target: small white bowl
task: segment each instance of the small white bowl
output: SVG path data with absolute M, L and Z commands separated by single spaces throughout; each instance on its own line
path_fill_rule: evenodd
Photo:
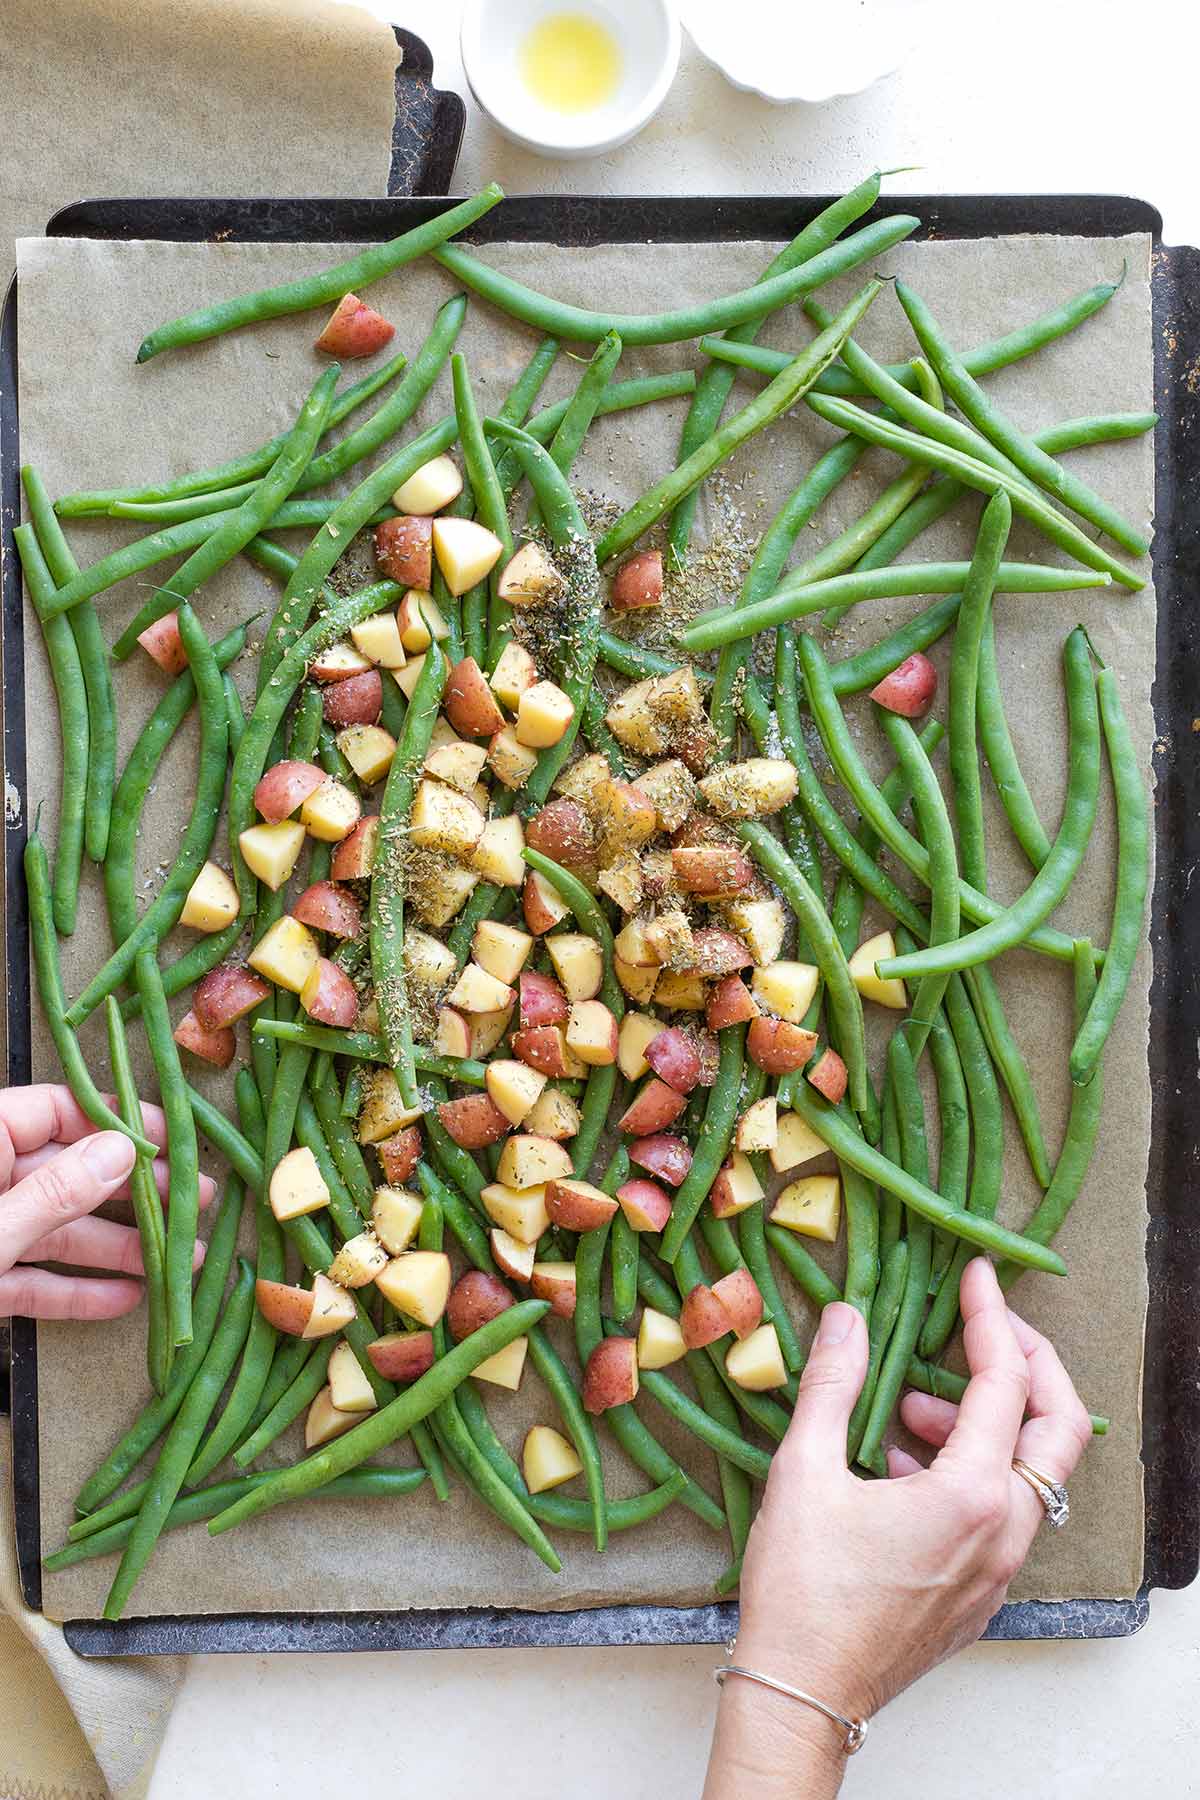
M 858 0 L 803 8 L 780 0 L 737 0 L 736 29 L 732 28 L 727 0 L 681 0 L 684 24 L 703 55 L 717 66 L 734 86 L 778 104 L 801 100 L 812 104 L 861 92 L 900 67 L 926 32 L 931 0 Z
M 681 29 L 671 0 L 466 0 L 461 29 L 461 53 L 467 79 L 476 102 L 506 136 L 523 147 L 546 156 L 573 158 L 610 150 L 630 140 L 658 111 L 674 80 L 681 48 Z M 583 15 L 606 27 L 620 46 L 623 61 L 616 93 L 597 107 L 579 112 L 560 112 L 541 103 L 526 85 L 520 69 L 520 52 L 531 31 L 543 20 L 562 13 Z

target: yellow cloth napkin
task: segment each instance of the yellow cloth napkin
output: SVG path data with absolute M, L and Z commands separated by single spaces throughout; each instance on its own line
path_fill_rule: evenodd
M 176 1694 L 186 1667 L 185 1657 L 161 1657 L 96 1661 L 78 1657 L 67 1645 L 59 1628 L 23 1606 L 11 1527 L 11 1447 L 8 1423 L 0 1426 L 0 1470 L 5 1496 L 3 1525 L 0 1529 L 0 1797 L 12 1800 L 143 1800 Z

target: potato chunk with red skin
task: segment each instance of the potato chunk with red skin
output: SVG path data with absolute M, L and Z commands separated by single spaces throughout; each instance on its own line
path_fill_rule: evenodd
M 182 642 L 176 612 L 170 612 L 154 622 L 138 635 L 137 641 L 156 664 L 168 675 L 172 677 L 182 672 L 188 665 L 187 654 Z
M 433 1335 L 430 1329 L 387 1333 L 367 1344 L 367 1353 L 377 1373 L 385 1379 L 397 1383 L 406 1383 L 416 1380 L 432 1367 L 435 1359 Z
M 451 1290 L 446 1309 L 446 1321 L 451 1335 L 458 1343 L 513 1305 L 513 1297 L 506 1285 L 498 1276 L 479 1270 L 469 1270 L 460 1277 Z
M 269 823 L 278 823 L 290 817 L 327 779 L 324 770 L 307 761 L 285 760 L 268 769 L 256 785 L 254 792 L 254 805 L 260 816 Z
M 453 1140 L 463 1148 L 474 1150 L 496 1143 L 511 1130 L 509 1121 L 486 1093 L 477 1093 L 439 1104 L 437 1111 L 442 1124 Z
M 702 1349 L 729 1333 L 732 1328 L 727 1310 L 712 1288 L 700 1282 L 684 1297 L 679 1322 L 684 1341 L 689 1350 Z
M 369 879 L 372 871 L 379 823 L 378 815 L 368 815 L 360 819 L 348 836 L 339 843 L 333 853 L 330 872 L 334 881 L 360 880 Z
M 848 1085 L 848 1072 L 842 1057 L 828 1046 L 806 1071 L 806 1080 L 834 1105 L 838 1104 L 844 1096 Z
M 427 515 L 403 515 L 383 521 L 374 530 L 374 552 L 377 565 L 382 573 L 402 587 L 428 590 L 432 576 L 433 544 L 433 519 Z
M 693 931 L 692 966 L 707 978 L 722 979 L 754 965 L 754 959 L 745 943 L 735 934 L 719 926 L 704 926 Z
M 687 1099 L 657 1077 L 653 1077 L 645 1083 L 618 1122 L 618 1130 L 631 1135 L 643 1137 L 661 1132 L 678 1118 L 686 1108 Z
M 878 704 L 898 715 L 910 719 L 922 717 L 929 709 L 937 692 L 938 680 L 936 668 L 926 655 L 915 651 L 870 690 L 870 697 Z
M 762 1320 L 763 1298 L 750 1271 L 739 1266 L 713 1284 L 712 1292 L 724 1309 L 735 1336 L 741 1341 L 757 1329 Z
M 362 920 L 362 909 L 358 898 L 347 888 L 327 880 L 314 883 L 297 897 L 290 910 L 295 918 L 312 929 L 320 930 L 340 939 L 352 939 L 358 936 Z
M 635 1340 L 623 1337 L 610 1337 L 602 1340 L 591 1352 L 584 1373 L 582 1392 L 584 1406 L 589 1413 L 598 1414 L 610 1408 L 624 1404 L 636 1398 L 639 1384 L 636 1344 Z
M 581 806 L 575 801 L 564 797 L 552 801 L 538 812 L 526 825 L 526 845 L 568 869 L 578 869 L 591 861 L 594 855 L 594 836 L 592 828 Z
M 188 1011 L 172 1032 L 177 1045 L 218 1068 L 225 1069 L 230 1065 L 236 1053 L 236 1035 L 231 1027 L 221 1027 L 214 1030 L 206 1028 L 199 1021 L 194 1011 Z
M 372 669 L 326 685 L 322 690 L 322 710 L 325 721 L 338 729 L 355 725 L 370 725 L 378 719 L 382 706 L 382 678 L 378 669 Z
M 336 1028 L 348 1029 L 354 1026 L 358 1012 L 358 995 L 353 983 L 345 972 L 328 958 L 321 957 L 307 978 L 300 994 L 301 1005 L 310 1018 L 319 1023 Z
M 351 292 L 343 296 L 314 344 L 314 349 L 342 360 L 359 358 L 373 354 L 389 342 L 395 333 L 395 328 L 378 312 Z
M 453 728 L 464 737 L 491 737 L 503 730 L 506 722 L 486 677 L 476 661 L 469 656 L 460 660 L 449 672 L 443 697 L 443 709 Z
M 678 1093 L 686 1095 L 700 1082 L 701 1058 L 695 1041 L 679 1027 L 669 1027 L 658 1033 L 645 1047 L 644 1056 L 653 1073 Z
M 720 980 L 709 996 L 706 1007 L 706 1023 L 711 1031 L 718 1031 L 729 1025 L 746 1023 L 760 1016 L 760 1010 L 750 991 L 738 975 L 732 974 Z
M 520 1027 L 524 1029 L 547 1025 L 566 1025 L 569 1017 L 569 1004 L 562 988 L 553 978 L 537 971 L 523 970 L 518 975 L 518 1006 Z
M 194 1015 L 203 1030 L 217 1032 L 236 1023 L 270 994 L 271 986 L 263 977 L 239 964 L 225 963 L 211 970 L 196 984 L 192 997 Z
M 769 1074 L 790 1073 L 803 1068 L 810 1059 L 817 1044 L 817 1034 L 784 1020 L 759 1017 L 750 1022 L 746 1042 L 747 1053 L 755 1064 Z
M 631 1229 L 638 1231 L 662 1232 L 671 1216 L 672 1204 L 671 1196 L 655 1182 L 644 1178 L 632 1178 L 617 1189 L 616 1197 Z
M 512 1048 L 515 1055 L 529 1066 L 554 1079 L 584 1077 L 588 1068 L 568 1048 L 563 1026 L 543 1025 L 520 1030 L 512 1036 Z
M 648 1171 L 672 1187 L 680 1187 L 689 1170 L 693 1159 L 692 1150 L 684 1139 L 674 1135 L 661 1132 L 638 1138 L 627 1147 L 631 1163 Z
M 378 1142 L 375 1146 L 387 1184 L 394 1186 L 403 1186 L 411 1176 L 422 1153 L 422 1139 L 419 1125 L 414 1124 L 404 1128 L 393 1136 Z
M 545 1205 L 551 1221 L 564 1229 L 584 1233 L 602 1226 L 609 1221 L 618 1209 L 617 1201 L 586 1181 L 577 1178 L 563 1177 L 545 1183 Z
M 664 581 L 662 552 L 656 548 L 637 553 L 620 566 L 613 580 L 610 596 L 610 603 L 614 611 L 629 611 L 658 606 L 662 601 Z
M 711 899 L 740 892 L 753 885 L 754 873 L 750 861 L 736 847 L 710 843 L 693 846 L 678 846 L 671 849 L 672 866 L 675 880 L 680 888 L 701 898 Z

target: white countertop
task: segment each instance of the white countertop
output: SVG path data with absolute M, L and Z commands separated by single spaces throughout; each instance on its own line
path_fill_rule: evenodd
M 960 0 L 946 27 L 904 71 L 868 94 L 818 107 L 777 108 L 733 89 L 686 42 L 678 79 L 663 111 L 641 137 L 599 163 L 545 163 L 501 141 L 472 106 L 455 183 L 461 192 L 498 178 L 509 192 L 840 192 L 874 166 L 921 165 L 888 191 L 1129 193 L 1161 209 L 1167 242 L 1200 242 L 1200 192 L 1192 149 L 1199 30 L 1195 6 L 1167 0 L 1010 0 L 1001 8 Z M 683 1800 L 699 1794 L 716 1692 L 710 1676 L 715 1650 L 473 1652 L 339 1657 L 195 1658 L 158 1764 L 150 1800 L 206 1800 L 240 1791 L 261 1800 L 427 1791 L 444 1800 L 470 1800 L 517 1785 L 525 1800 Z M 1158 1788 L 1173 1800 L 1200 1793 L 1190 1713 L 1200 1659 L 1200 1591 L 1154 1594 L 1149 1625 L 1134 1639 L 1109 1642 L 981 1646 L 938 1670 L 886 1711 L 846 1785 L 848 1795 L 875 1793 L 883 1770 L 892 1800 L 966 1800 L 1003 1793 L 1046 1800 L 1120 1800 Z M 457 52 L 458 0 L 367 1 L 372 9 L 417 31 L 434 49 L 437 85 L 466 93 Z

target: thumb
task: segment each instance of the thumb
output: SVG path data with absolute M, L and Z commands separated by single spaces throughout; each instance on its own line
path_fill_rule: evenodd
M 94 1211 L 119 1187 L 129 1174 L 137 1154 L 130 1139 L 118 1131 L 102 1131 L 81 1139 L 33 1171 L 0 1198 L 0 1271 L 6 1270 L 35 1243 L 59 1227 Z
M 868 1339 L 865 1324 L 857 1309 L 839 1301 L 826 1305 L 801 1380 L 788 1438 L 797 1441 L 807 1460 L 829 1466 L 834 1462 L 845 1468 L 847 1433 L 850 1416 L 865 1378 L 868 1358 Z

